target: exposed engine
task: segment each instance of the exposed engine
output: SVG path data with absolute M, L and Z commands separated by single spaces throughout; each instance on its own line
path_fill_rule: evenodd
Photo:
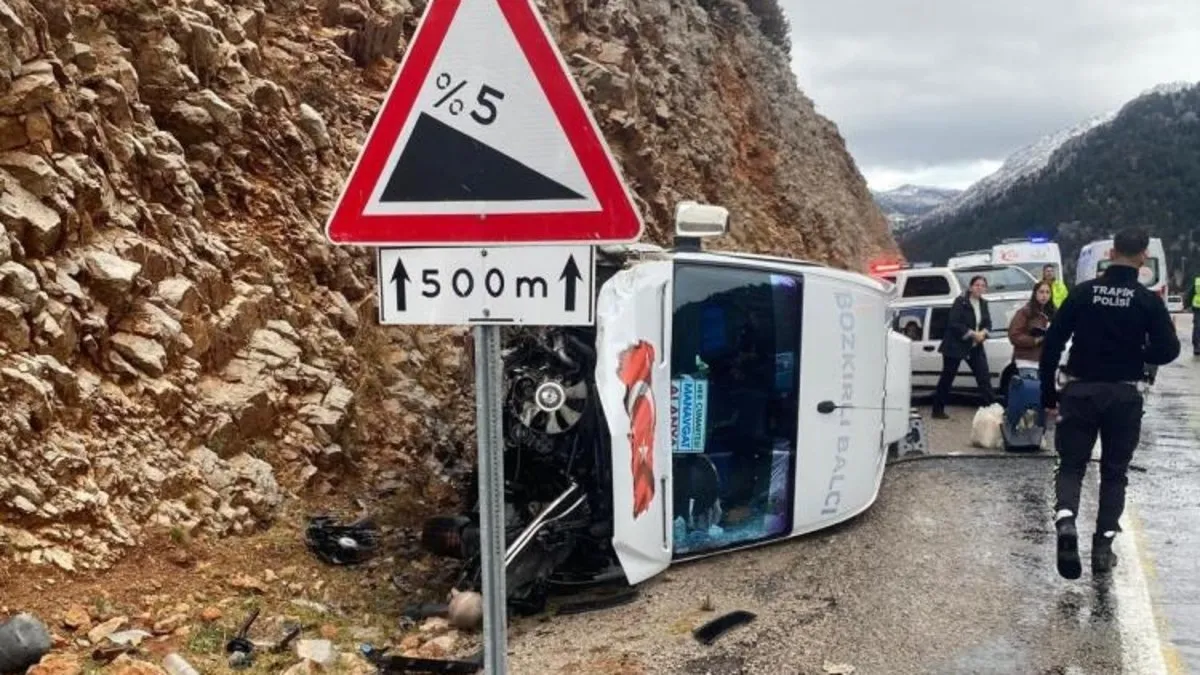
M 530 614 L 540 611 L 553 587 L 573 587 L 601 580 L 620 570 L 610 544 L 612 533 L 611 459 L 606 426 L 593 379 L 596 361 L 594 328 L 535 328 L 516 328 L 506 333 L 504 356 L 505 389 L 504 410 L 507 592 L 512 609 Z M 465 561 L 459 588 L 481 588 L 477 474 L 467 487 L 463 503 L 473 505 L 467 514 L 432 518 L 424 525 L 423 544 L 432 552 Z

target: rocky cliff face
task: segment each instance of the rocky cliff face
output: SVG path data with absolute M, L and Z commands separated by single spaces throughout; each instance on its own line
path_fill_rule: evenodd
M 285 499 L 313 497 L 328 503 L 371 487 L 436 499 L 458 463 L 471 461 L 472 393 L 457 329 L 384 330 L 375 325 L 373 263 L 368 251 L 330 246 L 321 229 L 423 9 L 400 0 L 0 0 L 0 300 L 0 548 L 23 560 L 71 569 L 104 567 L 154 527 L 219 534 L 245 533 L 270 522 Z M 836 130 L 795 87 L 771 12 L 733 0 L 612 0 L 600 3 L 553 0 L 541 8 L 640 200 L 652 239 L 665 241 L 675 201 L 690 198 L 726 204 L 734 213 L 733 245 L 862 267 L 865 256 L 894 244 Z

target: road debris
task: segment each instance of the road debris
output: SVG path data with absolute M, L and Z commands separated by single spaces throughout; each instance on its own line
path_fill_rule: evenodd
M 248 636 L 250 629 L 257 619 L 260 613 L 260 608 L 255 608 L 246 619 L 237 632 L 226 644 L 225 649 L 228 654 L 228 662 L 231 668 L 245 668 L 252 664 L 256 648 L 263 645 L 250 640 Z M 301 626 L 294 626 L 288 630 L 280 640 L 272 643 L 267 643 L 268 649 L 271 653 L 282 653 L 301 632 Z
M 720 636 L 733 628 L 753 621 L 757 617 L 754 613 L 743 610 L 736 610 L 709 621 L 693 631 L 695 639 L 705 645 L 710 645 Z
M 377 549 L 379 536 L 378 527 L 368 518 L 363 518 L 349 525 L 340 525 L 330 516 L 319 516 L 310 519 L 306 532 L 306 543 L 311 551 L 324 562 L 335 565 L 352 565 L 361 563 L 371 558 Z
M 247 637 L 248 631 L 259 615 L 260 610 L 256 607 L 243 623 L 236 634 L 226 643 L 225 650 L 229 654 L 228 661 L 231 668 L 237 668 L 248 667 L 252 662 L 255 645 Z
M 483 669 L 483 652 L 481 649 L 466 660 L 448 660 L 391 655 L 386 654 L 387 648 L 377 650 L 365 643 L 360 649 L 364 657 L 379 669 L 381 674 L 408 673 L 476 673 Z
M 556 615 L 565 615 L 578 614 L 609 609 L 630 603 L 639 597 L 639 591 L 635 588 L 627 588 L 614 593 L 600 595 L 560 605 L 556 611 Z
M 138 647 L 144 639 L 152 637 L 152 634 L 143 630 L 135 629 L 111 633 L 107 636 L 107 640 L 116 645 Z

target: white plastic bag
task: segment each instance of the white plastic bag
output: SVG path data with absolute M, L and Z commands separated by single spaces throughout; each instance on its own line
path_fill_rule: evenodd
M 979 408 L 974 416 L 970 441 L 972 446 L 988 449 L 1001 449 L 1003 442 L 1001 427 L 1003 421 L 1004 409 L 998 402 L 989 406 Z

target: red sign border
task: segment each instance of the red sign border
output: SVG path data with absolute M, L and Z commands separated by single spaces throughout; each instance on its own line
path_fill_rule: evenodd
M 431 0 L 410 44 L 359 155 L 327 221 L 326 236 L 334 244 L 393 246 L 400 245 L 464 245 L 623 243 L 638 241 L 645 227 L 595 121 L 548 30 L 530 0 L 495 0 L 499 5 L 567 137 L 599 202 L 600 211 L 532 213 L 367 215 L 363 211 L 402 129 L 463 0 Z

